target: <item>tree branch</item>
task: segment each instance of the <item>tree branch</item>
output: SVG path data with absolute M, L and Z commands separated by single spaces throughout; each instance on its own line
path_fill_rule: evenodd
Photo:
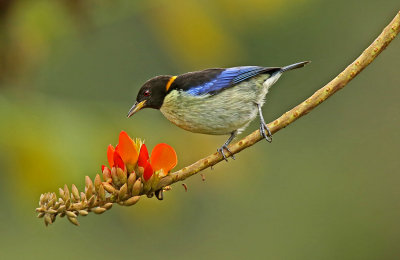
M 303 102 L 284 114 L 274 121 L 267 125 L 273 134 L 284 128 L 309 112 L 345 86 L 376 58 L 390 43 L 400 31 L 400 10 L 389 24 L 367 49 L 352 63 L 336 77 Z M 222 161 L 223 157 L 220 153 L 216 152 L 192 164 L 161 179 L 157 187 L 159 189 L 185 179 L 197 173 Z M 235 143 L 230 145 L 229 149 L 235 154 L 253 145 L 262 139 L 259 129 Z

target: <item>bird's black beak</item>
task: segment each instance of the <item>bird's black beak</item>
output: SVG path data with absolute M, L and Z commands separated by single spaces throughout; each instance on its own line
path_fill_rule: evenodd
M 139 102 L 136 102 L 129 111 L 127 116 L 128 118 L 130 117 L 137 112 L 143 108 L 146 102 L 146 100 L 143 101 Z

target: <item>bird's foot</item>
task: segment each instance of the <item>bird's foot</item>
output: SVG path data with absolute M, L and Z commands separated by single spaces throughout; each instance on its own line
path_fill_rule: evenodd
M 231 155 L 232 159 L 235 160 L 235 157 L 228 147 L 227 144 L 224 144 L 224 145 L 217 149 L 217 150 L 223 157 L 225 161 L 229 161 L 228 160 L 224 152 L 224 149 L 228 151 Z
M 260 132 L 263 138 L 264 137 L 270 144 L 272 141 L 272 135 L 270 131 L 270 130 L 266 124 L 261 123 L 260 128 Z

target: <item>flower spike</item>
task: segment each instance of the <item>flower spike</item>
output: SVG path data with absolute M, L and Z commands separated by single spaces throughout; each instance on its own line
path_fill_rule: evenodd
M 111 208 L 114 203 L 118 203 L 119 205 L 130 206 L 136 204 L 143 194 L 150 198 L 155 194 L 160 201 L 163 197 L 162 192 L 168 188 L 158 188 L 161 181 L 177 163 L 176 153 L 172 147 L 163 143 L 156 145 L 150 155 L 146 146 L 139 138 L 134 142 L 127 134 L 126 132 L 122 131 L 119 136 L 119 142 L 116 146 L 108 145 L 107 150 L 107 157 L 109 166 L 102 165 L 101 168 L 102 173 L 97 174 L 94 181 L 87 176 L 85 178 L 85 189 L 79 192 L 77 186 L 73 185 L 71 192 L 67 185 L 59 189 L 60 196 L 59 197 L 54 193 L 46 193 L 41 195 L 39 201 L 39 208 L 36 209 L 39 218 L 43 218 L 46 226 L 53 223 L 58 215 L 61 217 L 65 216 L 72 224 L 79 225 L 77 218 L 79 216 L 85 216 L 92 212 L 96 214 L 102 214 Z

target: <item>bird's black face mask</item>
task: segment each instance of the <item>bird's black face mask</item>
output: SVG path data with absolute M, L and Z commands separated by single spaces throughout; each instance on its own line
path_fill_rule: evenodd
M 165 97 L 167 93 L 167 85 L 171 77 L 172 76 L 159 76 L 146 82 L 141 88 L 138 94 L 136 99 L 136 103 L 133 105 L 128 114 L 128 118 L 134 114 L 143 108 L 147 108 L 160 109 L 163 103 Z

